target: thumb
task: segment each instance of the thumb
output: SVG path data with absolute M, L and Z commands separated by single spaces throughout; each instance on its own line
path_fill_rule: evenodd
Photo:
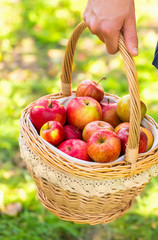
M 129 52 L 132 56 L 137 56 L 138 54 L 138 41 L 136 27 L 135 12 L 134 7 L 134 3 L 131 9 L 130 13 L 125 21 L 123 29 L 123 32 L 125 44 Z

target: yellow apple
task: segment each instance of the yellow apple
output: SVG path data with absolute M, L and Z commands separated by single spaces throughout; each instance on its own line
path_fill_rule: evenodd
M 146 151 L 150 150 L 150 148 L 151 148 L 153 144 L 154 138 L 151 132 L 151 131 L 146 128 L 142 127 L 139 128 L 146 134 L 148 139 L 148 143 Z
M 117 106 L 117 114 L 121 121 L 124 122 L 129 122 L 130 116 L 130 98 L 129 94 L 127 95 L 125 95 L 119 99 Z M 147 109 L 146 105 L 141 101 L 140 100 L 141 108 L 141 120 L 143 119 L 146 113 Z

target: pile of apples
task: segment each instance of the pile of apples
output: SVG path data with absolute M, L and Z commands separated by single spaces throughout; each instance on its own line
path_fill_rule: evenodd
M 100 84 L 92 80 L 87 79 L 82 81 L 78 86 L 76 93 L 76 97 L 69 102 L 66 108 L 57 100 L 47 99 L 40 100 L 33 105 L 30 111 L 30 119 L 32 123 L 41 137 L 48 142 L 59 149 L 61 151 L 72 157 L 87 161 L 93 161 L 102 163 L 115 161 L 121 155 L 125 154 L 129 133 L 129 128 L 130 106 L 129 95 L 125 95 L 116 102 L 105 102 L 102 101 L 104 96 L 104 90 Z M 149 150 L 153 143 L 153 134 L 146 128 L 140 126 L 140 130 L 139 153 L 143 153 Z M 144 118 L 147 109 L 144 103 L 141 100 L 141 118 Z

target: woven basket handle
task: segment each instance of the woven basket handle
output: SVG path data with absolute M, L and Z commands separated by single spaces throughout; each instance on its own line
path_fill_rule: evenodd
M 122 35 L 120 35 L 119 40 L 119 50 L 122 56 L 125 67 L 127 79 L 128 79 L 128 85 L 130 97 L 130 112 L 133 114 L 130 114 L 130 125 L 128 143 L 126 150 L 125 158 L 128 163 L 131 163 L 131 172 L 133 172 L 135 167 L 135 162 L 137 161 L 138 155 L 138 149 L 140 133 L 140 125 L 141 117 L 140 102 L 138 82 L 136 68 L 135 63 L 132 57 L 127 50 L 126 46 L 125 45 L 124 40 Z M 85 29 L 87 26 L 85 22 L 81 22 L 81 23 L 77 25 L 72 34 L 69 40 L 67 45 L 63 62 L 62 66 L 61 83 L 61 90 L 63 95 L 70 96 L 71 94 L 71 85 L 72 69 L 74 54 L 77 42 L 81 34 Z

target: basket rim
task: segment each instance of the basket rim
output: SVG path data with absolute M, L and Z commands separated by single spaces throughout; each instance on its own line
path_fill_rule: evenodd
M 32 127 L 28 118 L 30 111 L 31 107 L 37 102 L 42 99 L 50 98 L 56 100 L 67 97 L 60 92 L 58 93 L 46 95 L 36 100 L 28 105 L 23 111 L 20 120 L 20 130 L 22 135 L 25 139 L 29 147 L 46 162 L 52 167 L 54 167 L 59 170 L 70 174 L 86 178 L 97 179 L 103 179 L 108 178 L 110 179 L 115 178 L 128 177 L 135 174 L 138 174 L 146 170 L 156 164 L 158 164 L 158 143 L 151 151 L 149 150 L 148 152 L 139 154 L 137 161 L 135 164 L 135 169 L 131 173 L 131 164 L 126 162 L 125 159 L 119 162 L 114 161 L 114 162 L 104 164 L 102 163 L 93 163 L 88 165 L 77 162 L 73 162 L 62 156 L 58 153 L 54 152 L 52 148 L 45 144 L 45 142 L 39 135 L 36 130 Z M 154 126 L 158 129 L 158 125 L 152 117 L 146 115 L 145 118 Z M 105 92 L 104 95 L 109 96 L 117 100 L 120 98 L 117 95 L 111 94 Z M 72 93 L 69 97 L 73 95 L 77 91 L 72 91 Z

